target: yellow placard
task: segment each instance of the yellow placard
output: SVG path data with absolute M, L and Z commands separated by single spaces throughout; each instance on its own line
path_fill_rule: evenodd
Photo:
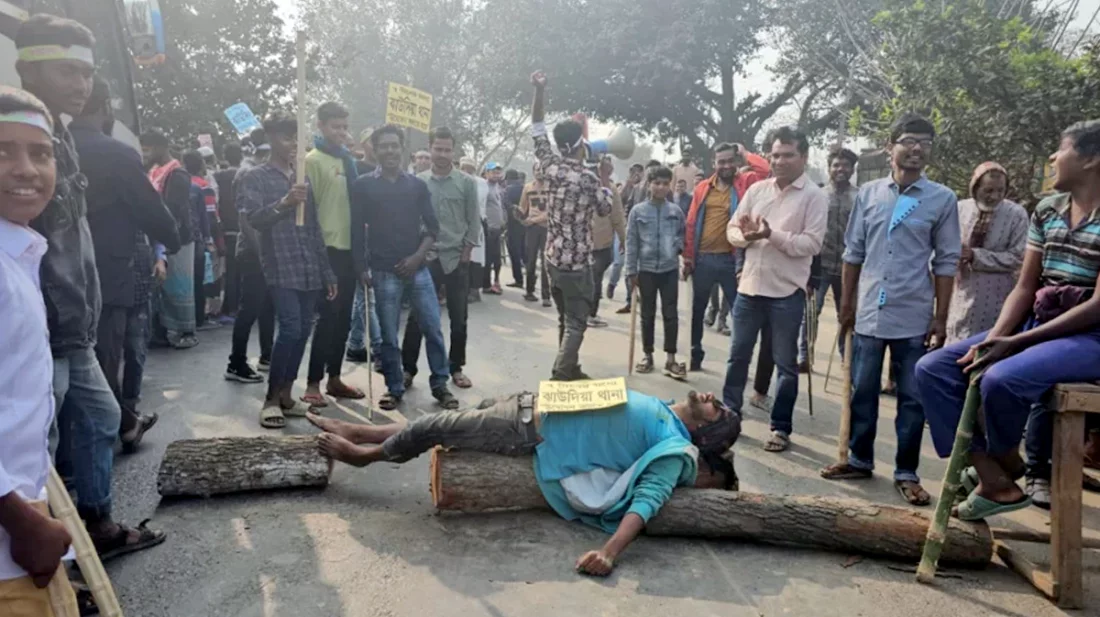
M 431 94 L 411 87 L 390 82 L 388 86 L 388 95 L 385 122 L 419 130 L 425 132 L 430 132 L 433 99 Z
M 559 381 L 540 381 L 538 408 L 538 412 L 564 413 L 604 409 L 627 403 L 626 379 L 621 377 L 610 379 L 563 382 Z

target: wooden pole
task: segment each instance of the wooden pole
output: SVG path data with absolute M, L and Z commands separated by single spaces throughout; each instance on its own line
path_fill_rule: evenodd
M 851 432 L 851 393 L 852 389 L 851 366 L 851 358 L 853 354 L 853 335 L 850 330 L 846 335 L 846 352 L 843 357 L 842 365 L 843 375 L 842 407 L 841 411 L 840 428 L 838 438 L 838 463 L 846 463 L 848 459 L 849 443 Z
M 788 546 L 792 545 L 917 562 L 919 558 L 929 515 L 907 508 L 869 503 L 862 500 L 816 496 L 781 496 L 709 489 L 677 488 L 658 514 L 647 523 L 646 534 L 654 536 L 673 536 L 730 539 Z M 443 511 L 480 512 L 499 510 L 549 509 L 536 480 L 531 456 L 506 456 L 468 451 L 446 451 L 436 448 L 431 455 L 430 482 L 433 505 Z M 943 559 L 959 566 L 985 567 L 993 556 L 993 536 L 984 522 L 972 523 L 952 520 L 948 532 L 950 538 Z
M 833 360 L 836 353 L 840 336 L 838 331 L 837 337 L 834 337 L 834 342 L 829 357 L 825 379 L 824 390 L 828 393 L 828 387 L 831 374 L 831 370 L 833 365 Z
M 48 501 L 54 516 L 64 524 L 72 539 L 77 563 L 102 617 L 122 617 L 123 615 L 118 599 L 83 522 L 80 518 L 60 476 L 51 464 L 47 485 Z M 58 588 L 51 583 L 51 594 L 57 592 Z M 54 579 L 64 575 L 64 571 L 59 570 Z
M 373 422 L 373 411 L 374 407 L 373 390 L 372 384 L 374 371 L 373 366 L 369 333 L 370 331 L 370 298 L 371 288 L 365 284 L 363 287 L 364 299 L 364 325 L 366 332 L 366 352 L 368 372 L 367 375 L 367 391 L 368 421 Z
M 307 125 L 306 102 L 306 73 L 305 68 L 306 46 L 306 36 L 304 30 L 298 30 L 296 44 L 297 82 L 297 122 L 298 128 L 296 162 L 296 184 L 301 185 L 305 183 L 305 165 L 306 147 L 310 132 Z M 296 211 L 295 224 L 300 227 L 305 225 L 305 203 L 298 205 Z
M 637 315 L 639 300 L 639 295 L 637 289 L 637 282 L 631 290 L 631 306 L 630 329 L 628 355 L 628 375 L 633 375 L 634 367 Z
M 980 374 L 975 374 L 971 377 L 960 419 L 957 428 L 952 450 L 942 484 L 934 516 L 927 530 L 927 536 L 917 573 L 918 582 L 928 584 L 932 583 L 947 539 L 946 529 L 951 519 L 951 510 L 954 504 L 954 497 L 959 490 L 961 472 L 967 461 L 978 409 L 982 403 L 979 387 Z
M 814 305 L 811 293 L 807 293 L 805 305 L 805 331 L 807 338 L 807 362 L 808 410 L 811 417 L 814 415 L 813 404 L 813 392 L 812 381 L 815 332 L 814 315 L 813 311 Z

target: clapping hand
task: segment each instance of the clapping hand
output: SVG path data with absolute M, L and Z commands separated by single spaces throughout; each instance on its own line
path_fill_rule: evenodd
M 771 231 L 770 227 L 766 220 L 761 217 L 757 217 L 751 220 L 747 215 L 743 215 L 739 222 L 744 238 L 748 242 L 770 238 Z

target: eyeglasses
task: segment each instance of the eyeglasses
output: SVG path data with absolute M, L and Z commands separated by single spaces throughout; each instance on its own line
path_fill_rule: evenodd
M 925 148 L 933 147 L 933 139 L 929 138 L 919 139 L 910 137 L 906 137 L 895 142 L 897 144 L 905 147 L 910 148 L 918 144 Z

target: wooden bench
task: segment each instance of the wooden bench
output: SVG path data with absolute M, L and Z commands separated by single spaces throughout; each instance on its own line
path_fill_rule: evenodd
M 1082 483 L 1085 431 L 1085 414 L 1100 414 L 1100 384 L 1061 384 L 1055 387 L 1050 405 L 1053 413 L 1053 447 L 1051 493 L 1050 572 L 1043 571 L 1001 542 L 996 545 L 998 554 L 1005 562 L 1061 607 L 1071 609 L 1083 609 L 1082 538 Z

